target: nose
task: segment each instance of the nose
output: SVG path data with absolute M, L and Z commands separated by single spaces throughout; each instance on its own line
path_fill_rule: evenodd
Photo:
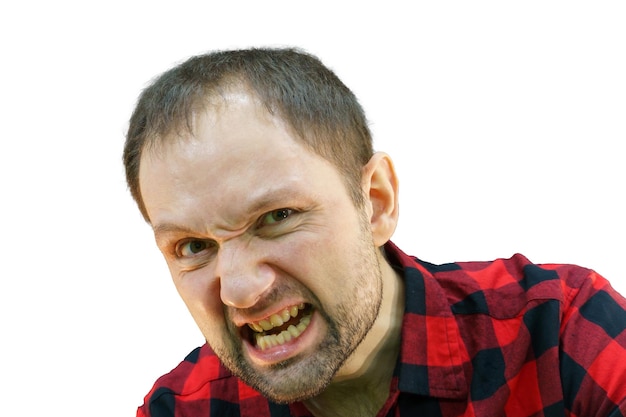
M 261 296 L 265 292 L 271 287 L 275 279 L 275 272 L 270 266 L 263 262 L 262 256 L 247 242 L 238 242 L 234 239 L 223 244 L 218 251 L 216 268 L 216 272 L 220 282 L 220 296 L 223 303 L 229 306 L 242 309 L 252 307 Z

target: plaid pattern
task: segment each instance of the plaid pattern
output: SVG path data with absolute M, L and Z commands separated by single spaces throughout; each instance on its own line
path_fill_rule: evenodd
M 434 416 L 476 416 L 553 417 L 626 416 L 626 301 L 612 289 L 606 280 L 591 270 L 569 265 L 534 265 L 521 255 L 489 262 L 457 263 L 433 265 L 405 255 L 391 242 L 386 247 L 390 262 L 403 271 L 406 288 L 406 310 L 403 323 L 400 358 L 393 377 L 388 401 L 379 413 L 379 417 Z M 230 416 L 273 417 L 305 417 L 311 415 L 302 404 L 278 405 L 269 402 L 227 371 L 207 346 L 196 349 L 173 371 L 158 380 L 137 412 L 137 417 Z

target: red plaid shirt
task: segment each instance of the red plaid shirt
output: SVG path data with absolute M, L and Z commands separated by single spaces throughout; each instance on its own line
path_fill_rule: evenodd
M 610 287 L 606 280 L 591 270 L 569 265 L 534 265 L 521 255 L 489 262 L 461 263 L 433 265 L 406 255 L 390 242 L 386 247 L 390 263 L 403 270 L 406 293 L 406 310 L 403 323 L 401 351 L 390 389 L 389 399 L 377 416 L 384 417 L 427 416 L 578 416 L 626 416 L 626 301 Z M 206 344 L 195 350 L 175 369 L 158 380 L 137 412 L 137 417 L 196 417 L 200 416 L 299 417 L 311 416 L 303 404 L 277 405 L 268 401 L 229 372 Z

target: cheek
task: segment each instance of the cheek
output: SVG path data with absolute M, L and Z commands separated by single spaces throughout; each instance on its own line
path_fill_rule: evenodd
M 172 275 L 176 289 L 198 326 L 204 331 L 210 326 L 217 327 L 223 327 L 224 319 L 223 307 L 220 298 L 219 280 L 211 279 L 209 271 L 202 269 L 182 274 Z
M 309 291 L 323 303 L 336 296 L 336 292 L 341 285 L 341 277 L 346 275 L 346 243 L 341 238 L 330 231 L 326 233 L 312 234 L 308 233 L 294 234 L 293 238 L 287 239 L 279 245 L 273 246 L 272 251 L 275 255 L 270 261 L 290 279 L 294 280 Z

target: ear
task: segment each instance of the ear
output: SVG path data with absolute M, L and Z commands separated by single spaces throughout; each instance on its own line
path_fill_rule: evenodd
M 370 217 L 371 227 L 374 242 L 377 247 L 384 245 L 392 236 L 397 225 L 399 212 L 398 201 L 398 180 L 393 163 L 389 155 L 377 151 L 362 169 L 362 188 L 367 199 L 366 204 L 367 210 Z

